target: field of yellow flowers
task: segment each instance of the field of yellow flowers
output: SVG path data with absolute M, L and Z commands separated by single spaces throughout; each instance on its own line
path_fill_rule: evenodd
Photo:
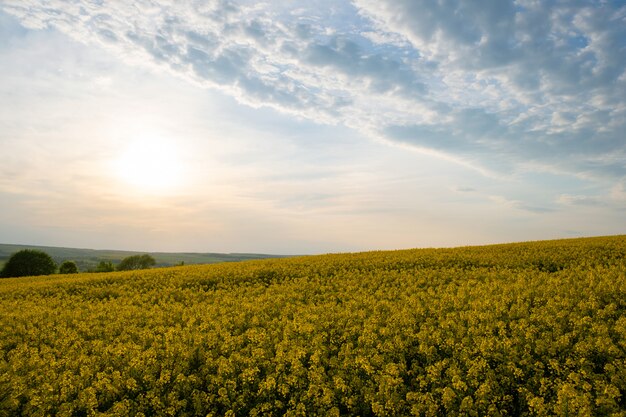
M 0 416 L 96 416 L 172 416 L 351 415 L 360 416 L 513 415 L 599 415 L 626 416 L 626 236 L 616 236 L 449 249 L 427 249 L 343 254 L 102 274 L 61 275 L 0 280 Z

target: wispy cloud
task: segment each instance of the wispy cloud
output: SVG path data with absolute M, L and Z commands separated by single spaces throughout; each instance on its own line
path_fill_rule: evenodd
M 313 2 L 257 2 L 250 0 L 170 1 L 3 0 L 0 4 L 0 141 L 5 152 L 0 169 L 0 229 L 19 237 L 17 222 L 30 237 L 52 224 L 98 246 L 123 244 L 135 233 L 133 248 L 140 248 L 145 239 L 197 247 L 213 237 L 212 250 L 261 250 L 286 253 L 442 244 L 446 245 L 554 237 L 575 228 L 578 234 L 613 233 L 625 220 L 626 184 L 626 7 L 619 2 L 494 1 L 480 2 L 413 0 L 317 0 Z M 190 175 L 171 199 L 146 195 L 117 180 L 109 162 L 130 142 L 144 135 L 175 140 Z M 592 212 L 598 222 L 584 223 Z
M 538 205 L 519 200 L 509 199 L 503 196 L 489 196 L 488 199 L 495 203 L 499 205 L 510 209 L 519 210 L 527 212 L 536 214 L 549 213 L 555 211 L 554 208 L 548 206 L 542 205 Z
M 454 188 L 454 191 L 461 193 L 473 193 L 477 191 L 477 190 L 471 187 L 468 187 L 458 186 Z
M 611 189 L 610 196 L 612 200 L 619 203 L 626 204 L 626 178 L 616 183 Z
M 559 196 L 558 203 L 568 206 L 574 205 L 577 206 L 601 206 L 606 204 L 604 200 L 600 198 L 592 196 L 582 195 L 572 195 L 564 194 Z
M 563 3 L 559 2 L 496 1 L 479 3 L 394 0 L 360 0 L 301 5 L 216 0 L 203 3 L 159 1 L 108 2 L 7 0 L 0 6 L 30 28 L 53 27 L 86 44 L 98 43 L 116 51 L 130 63 L 155 65 L 201 85 L 219 88 L 251 106 L 267 106 L 323 123 L 344 124 L 371 135 L 450 155 L 491 170 L 507 172 L 528 161 L 551 165 L 568 172 L 587 171 L 591 175 L 619 178 L 626 175 L 624 164 L 609 162 L 626 158 L 623 134 L 626 128 L 626 7 L 614 2 Z

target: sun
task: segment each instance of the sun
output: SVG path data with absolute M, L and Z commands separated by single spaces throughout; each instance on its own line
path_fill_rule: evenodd
M 119 156 L 113 163 L 113 170 L 116 176 L 125 183 L 139 190 L 146 192 L 166 192 L 171 191 L 181 184 L 182 178 L 182 164 L 178 149 L 174 142 L 156 136 L 134 139 L 124 148 Z

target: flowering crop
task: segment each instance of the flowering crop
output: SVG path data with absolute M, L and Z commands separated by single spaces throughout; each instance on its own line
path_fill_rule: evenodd
M 411 415 L 626 415 L 626 236 L 475 247 L 358 253 L 111 273 L 5 279 L 0 281 L 0 416 L 19 415 L 176 415 L 180 416 L 337 415 L 384 416 Z

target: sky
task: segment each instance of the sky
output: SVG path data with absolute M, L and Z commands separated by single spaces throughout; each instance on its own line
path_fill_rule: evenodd
M 299 254 L 468 245 L 626 233 L 626 1 L 593 1 L 331 0 L 264 2 L 241 0 L 178 1 L 170 0 L 0 0 L 0 243 L 152 251 L 239 252 Z

